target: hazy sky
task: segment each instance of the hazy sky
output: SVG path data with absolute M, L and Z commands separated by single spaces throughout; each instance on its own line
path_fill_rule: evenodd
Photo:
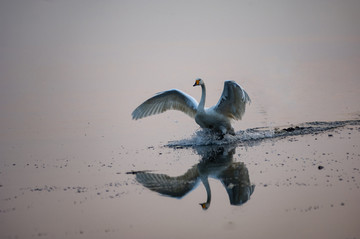
M 265 108 L 271 108 L 273 104 L 266 105 L 268 100 L 259 97 L 264 94 L 271 100 L 283 102 L 300 101 L 304 90 L 319 87 L 317 91 L 309 91 L 310 103 L 326 84 L 344 84 L 348 86 L 330 89 L 328 95 L 339 91 L 354 98 L 359 85 L 360 43 L 360 1 L 250 1 L 80 1 L 2 0 L 0 6 L 0 129 L 43 127 L 52 127 L 61 120 L 77 120 L 95 117 L 112 117 L 119 121 L 125 112 L 127 119 L 133 108 L 148 96 L 163 89 L 178 87 L 188 87 L 196 77 L 202 77 L 215 84 L 212 88 L 216 95 L 209 101 L 216 102 L 224 79 L 243 79 L 253 96 L 259 96 L 257 102 L 262 102 Z M 294 88 L 303 90 L 295 93 Z

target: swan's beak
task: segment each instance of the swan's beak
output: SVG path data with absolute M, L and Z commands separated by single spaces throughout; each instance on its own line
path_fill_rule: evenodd
M 208 207 L 207 203 L 199 203 L 201 206 L 203 210 L 207 210 L 209 206 Z
M 199 85 L 200 81 L 201 80 L 196 80 L 193 86 L 193 87 Z

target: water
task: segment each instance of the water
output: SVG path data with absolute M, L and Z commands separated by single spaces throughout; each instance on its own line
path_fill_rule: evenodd
M 263 127 L 251 128 L 243 131 L 239 131 L 234 135 L 225 135 L 224 138 L 219 138 L 219 136 L 215 134 L 211 131 L 207 129 L 201 129 L 197 131 L 190 138 L 175 141 L 171 141 L 165 146 L 175 148 L 207 146 L 228 145 L 237 145 L 245 143 L 252 145 L 262 140 L 269 139 L 275 139 L 279 137 L 287 137 L 291 136 L 312 134 L 313 135 L 325 131 L 333 130 L 333 129 L 350 125 L 358 125 L 360 120 L 349 120 L 347 121 L 319 122 L 320 121 L 303 123 L 298 125 L 293 125 L 285 127 Z
M 318 1 L 311 4 L 260 1 L 171 3 L 160 1 L 150 2 L 58 2 L 30 0 L 25 3 L 7 2 L 0 3 L 0 80 L 0 238 L 235 238 L 359 238 L 360 160 L 359 142 L 360 60 L 359 5 L 358 1 Z M 252 99 L 242 120 L 234 122 L 235 136 L 227 135 L 222 141 L 199 128 L 193 119 L 180 112 L 170 112 L 136 121 L 131 120 L 131 112 L 142 102 L 157 92 L 174 88 L 184 91 L 199 101 L 201 91 L 191 86 L 199 76 L 203 79 L 207 87 L 206 107 L 216 104 L 222 91 L 224 80 L 233 80 L 242 85 Z M 205 203 L 206 211 L 198 204 Z

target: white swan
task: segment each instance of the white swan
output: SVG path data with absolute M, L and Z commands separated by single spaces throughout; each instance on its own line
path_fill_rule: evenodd
M 246 103 L 250 103 L 251 101 L 248 95 L 244 89 L 234 81 L 225 81 L 223 91 L 218 103 L 214 106 L 209 108 L 205 108 L 206 90 L 204 82 L 202 79 L 196 79 L 194 86 L 200 85 L 202 88 L 202 95 L 199 103 L 192 97 L 182 91 L 175 89 L 170 90 L 159 93 L 147 100 L 135 109 L 132 113 L 132 118 L 136 120 L 145 117 L 156 114 L 162 113 L 168 110 L 172 109 L 181 111 L 189 115 L 190 117 L 195 118 L 196 123 L 202 128 L 207 128 L 223 135 L 228 133 L 234 135 L 235 133 L 231 125 L 231 119 L 240 120 L 245 112 Z
M 141 171 L 135 172 L 137 181 L 145 187 L 160 194 L 180 199 L 196 188 L 199 184 L 199 180 L 202 182 L 206 190 L 207 198 L 206 202 L 200 203 L 201 207 L 205 210 L 209 208 L 211 203 L 211 190 L 208 178 L 211 178 L 219 180 L 225 188 L 231 205 L 241 205 L 247 202 L 254 191 L 255 185 L 251 184 L 248 170 L 244 162 L 236 162 L 233 157 L 235 153 L 235 146 L 215 146 L 195 148 L 197 152 L 202 158 L 199 163 L 195 164 L 182 175 L 173 177 L 165 174 L 149 173 L 151 172 Z

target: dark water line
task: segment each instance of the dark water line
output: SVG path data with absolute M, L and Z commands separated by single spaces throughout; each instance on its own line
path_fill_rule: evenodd
M 245 143 L 250 146 L 258 143 L 263 140 L 268 139 L 283 138 L 293 136 L 314 134 L 322 132 L 330 131 L 339 127 L 360 125 L 360 120 L 347 120 L 345 121 L 332 121 L 328 122 L 322 121 L 318 121 L 301 123 L 296 125 L 292 125 L 273 127 L 258 127 L 236 132 L 236 136 L 228 136 L 223 139 L 219 140 L 216 135 L 207 130 L 200 130 L 196 132 L 191 138 L 176 141 L 172 141 L 165 145 L 167 147 L 179 149 L 180 148 L 191 148 L 200 146 L 221 145 L 226 145 L 233 144 L 237 145 Z

